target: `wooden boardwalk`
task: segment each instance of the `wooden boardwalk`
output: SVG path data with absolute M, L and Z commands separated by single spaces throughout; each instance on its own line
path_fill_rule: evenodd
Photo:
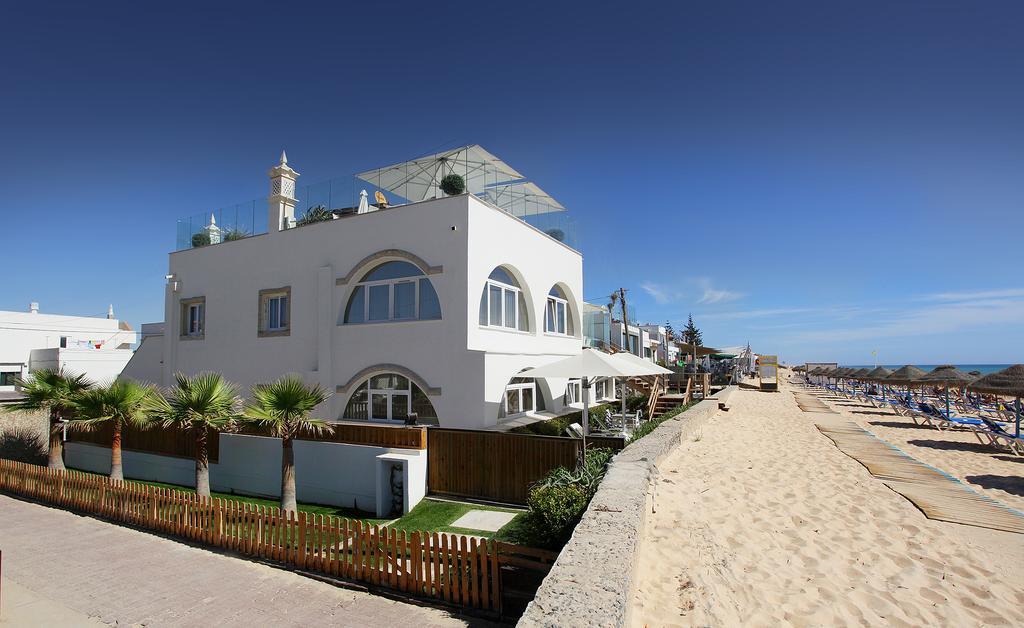
M 1024 514 L 973 490 L 955 478 L 913 458 L 851 422 L 817 423 L 816 428 L 834 443 L 838 449 L 861 464 L 874 476 L 880 479 L 890 488 L 910 501 L 930 519 L 1024 534 Z

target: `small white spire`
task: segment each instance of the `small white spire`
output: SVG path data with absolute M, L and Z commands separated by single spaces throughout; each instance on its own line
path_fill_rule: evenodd
M 287 156 L 285 150 L 282 150 L 280 161 L 280 165 L 283 166 L 287 165 Z
M 368 198 L 367 200 L 368 192 L 364 189 L 359 194 L 360 198 L 359 203 L 357 210 L 357 214 L 363 214 L 369 212 Z
M 111 303 L 108 308 L 107 317 L 107 319 L 115 319 L 113 306 Z
M 215 217 L 214 213 L 211 213 L 210 221 L 209 225 L 211 226 L 215 226 L 216 224 Z

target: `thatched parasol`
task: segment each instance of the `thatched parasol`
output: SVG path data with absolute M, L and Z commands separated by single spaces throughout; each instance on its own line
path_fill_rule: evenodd
M 918 379 L 926 375 L 924 371 L 912 365 L 905 365 L 890 374 L 885 380 L 887 383 L 906 384 L 916 383 Z
M 870 368 L 864 368 L 858 369 L 850 374 L 848 378 L 860 380 L 864 379 L 871 370 Z
M 1021 397 L 1024 397 L 1024 364 L 1017 364 L 1000 371 L 982 377 L 972 382 L 971 387 L 977 391 L 1016 397 L 1015 408 L 1015 436 L 1020 437 L 1021 409 Z
M 891 370 L 881 366 L 877 366 L 866 374 L 865 378 L 871 381 L 879 381 L 886 378 L 893 373 Z
M 951 386 L 958 385 L 962 386 L 970 383 L 976 379 L 952 365 L 941 365 L 916 380 L 920 383 L 924 384 L 928 383 L 943 384 L 945 389 L 946 415 L 949 418 L 950 412 L 949 390 Z

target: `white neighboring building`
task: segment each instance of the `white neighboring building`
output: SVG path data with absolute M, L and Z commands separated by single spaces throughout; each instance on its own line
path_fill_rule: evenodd
M 520 379 L 520 372 L 582 351 L 582 254 L 564 243 L 564 230 L 536 228 L 524 218 L 540 199 L 561 212 L 561 206 L 530 182 L 500 183 L 522 176 L 477 146 L 470 146 L 433 160 L 427 158 L 358 175 L 363 182 L 380 181 L 376 207 L 362 195 L 358 208 L 335 209 L 327 220 L 296 227 L 297 174 L 283 159 L 269 172 L 268 233 L 203 245 L 213 222 L 185 235 L 200 246 L 171 253 L 165 301 L 165 325 L 162 335 L 148 335 L 126 375 L 170 386 L 175 372 L 217 371 L 245 388 L 292 372 L 335 393 L 319 414 L 335 420 L 401 422 L 413 411 L 421 422 L 450 427 L 485 429 L 542 412 L 558 412 L 577 403 L 568 381 Z M 451 171 L 464 176 L 469 193 L 447 196 L 434 182 L 386 184 L 390 173 L 430 170 L 432 181 Z M 400 195 L 406 200 L 395 207 L 379 201 Z
M 137 340 L 137 335 L 128 324 L 115 318 L 111 305 L 106 317 L 89 317 L 69 316 L 39 313 L 38 303 L 31 303 L 28 312 L 0 311 L 0 392 L 15 392 L 14 379 L 26 377 L 30 372 L 43 368 L 63 368 L 75 374 L 84 374 L 98 383 L 108 383 L 117 377 L 133 355 L 131 347 Z

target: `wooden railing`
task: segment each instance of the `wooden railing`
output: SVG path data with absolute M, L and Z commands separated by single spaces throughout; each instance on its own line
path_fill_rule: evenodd
M 507 565 L 547 572 L 556 553 L 454 534 L 404 531 L 347 519 L 302 512 L 286 514 L 279 509 L 229 500 L 203 498 L 194 494 L 132 482 L 116 482 L 104 477 L 73 471 L 61 471 L 0 459 L 0 490 L 120 522 L 154 530 L 205 545 L 223 548 L 240 554 L 281 563 L 294 568 L 399 591 L 409 595 L 500 613 L 502 603 L 501 566 Z

